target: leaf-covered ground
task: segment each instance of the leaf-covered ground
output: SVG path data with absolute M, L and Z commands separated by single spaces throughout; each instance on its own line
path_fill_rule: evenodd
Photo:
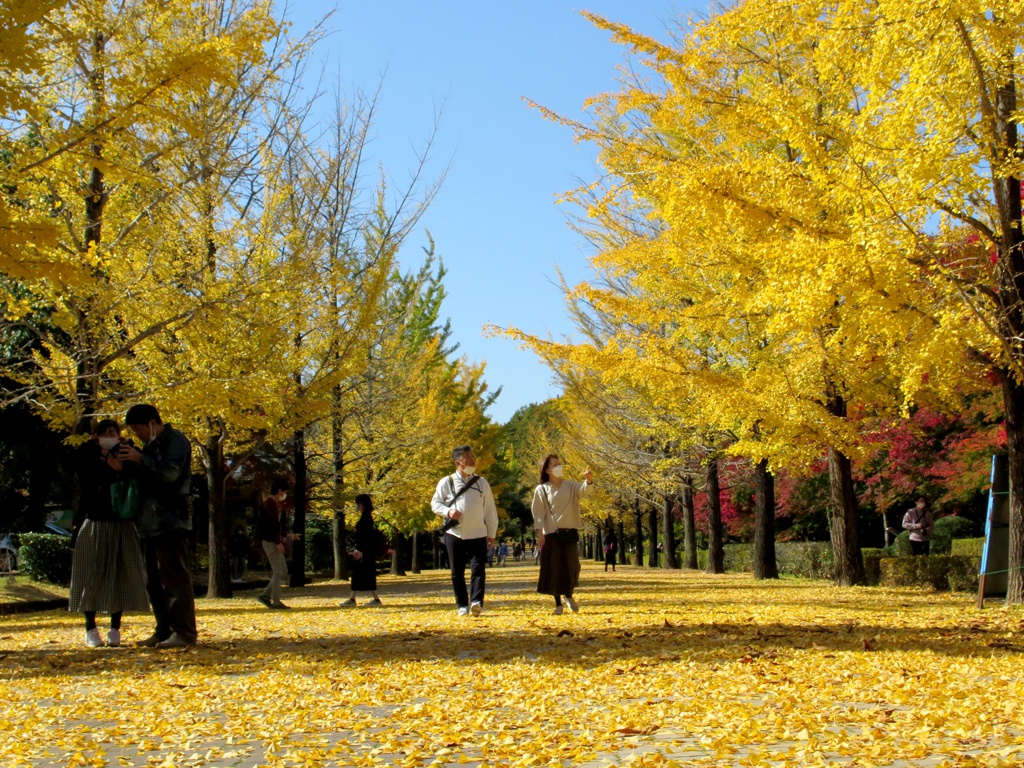
M 583 613 L 552 616 L 546 599 L 534 594 L 535 566 L 531 563 L 490 570 L 488 608 L 479 619 L 456 617 L 444 573 L 382 579 L 383 608 L 339 609 L 336 602 L 348 592 L 336 582 L 285 593 L 291 612 L 268 612 L 247 593 L 230 601 L 200 600 L 201 646 L 185 651 L 84 648 L 79 617 L 60 612 L 0 618 L 0 766 L 83 765 L 247 766 L 644 764 L 649 765 L 1018 765 L 1024 758 L 1024 614 L 995 606 L 976 612 L 970 596 L 872 588 L 837 590 L 822 582 L 786 580 L 759 584 L 742 575 L 717 576 L 623 568 L 613 574 L 586 563 L 579 595 Z M 152 624 L 145 616 L 129 616 L 123 630 L 127 642 L 148 636 Z

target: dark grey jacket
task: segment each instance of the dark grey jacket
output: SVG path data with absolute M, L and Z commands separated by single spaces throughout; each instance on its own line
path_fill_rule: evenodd
M 188 503 L 191 483 L 191 446 L 186 436 L 166 423 L 160 434 L 143 448 L 138 472 L 143 498 L 143 508 L 140 524 L 140 535 L 145 536 L 154 536 L 178 529 L 191 530 L 192 526 Z

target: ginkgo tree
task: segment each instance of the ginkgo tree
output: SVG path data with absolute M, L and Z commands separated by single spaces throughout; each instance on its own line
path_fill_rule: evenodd
M 900 88 L 881 89 L 851 81 L 844 62 L 858 59 L 862 37 L 840 34 L 853 8 L 810 3 L 747 2 L 693 25 L 671 47 L 596 17 L 591 18 L 632 49 L 653 76 L 625 81 L 621 92 L 593 99 L 593 123 L 573 125 L 580 139 L 596 143 L 609 181 L 576 193 L 600 232 L 595 268 L 632 287 L 628 296 L 588 284 L 578 288 L 581 296 L 618 320 L 618 331 L 602 345 L 580 345 L 572 354 L 585 357 L 607 381 L 644 382 L 657 408 L 697 426 L 734 433 L 731 450 L 758 464 L 802 470 L 826 452 L 832 484 L 831 528 L 838 583 L 862 582 L 851 466 L 862 446 L 854 414 L 900 414 L 925 387 L 940 396 L 978 380 L 969 350 L 990 355 L 993 348 L 953 284 L 922 268 L 921 246 L 893 233 L 899 220 L 883 207 L 877 184 L 851 161 L 851 150 L 863 136 L 874 146 L 902 146 L 881 136 L 880 119 L 865 119 L 862 103 L 869 93 L 900 98 Z M 887 182 L 898 187 L 901 158 L 888 166 Z M 887 59 L 894 68 L 908 64 L 889 49 Z

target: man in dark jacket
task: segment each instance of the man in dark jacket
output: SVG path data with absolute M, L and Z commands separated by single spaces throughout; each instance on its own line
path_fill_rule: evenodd
M 137 463 L 143 501 L 140 525 L 147 570 L 147 588 L 156 621 L 155 633 L 140 645 L 161 648 L 182 648 L 195 644 L 197 640 L 195 601 L 188 561 L 187 536 L 192 527 L 188 503 L 191 479 L 191 446 L 185 434 L 162 422 L 156 407 L 146 404 L 131 406 L 126 416 L 126 424 L 145 445 L 141 452 L 132 446 L 123 446 L 118 458 Z

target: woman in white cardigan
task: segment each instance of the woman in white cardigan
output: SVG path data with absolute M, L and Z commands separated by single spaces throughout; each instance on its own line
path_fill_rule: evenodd
M 532 510 L 540 553 L 540 571 L 537 592 L 554 596 L 555 604 L 554 615 L 563 614 L 562 596 L 572 612 L 579 613 L 579 606 L 573 595 L 578 583 L 580 568 L 578 544 L 580 539 L 578 530 L 581 526 L 580 501 L 592 485 L 592 474 L 589 468 L 584 472 L 584 484 L 564 479 L 561 461 L 556 455 L 548 455 L 541 466 L 540 483 L 535 490 L 532 503 Z

